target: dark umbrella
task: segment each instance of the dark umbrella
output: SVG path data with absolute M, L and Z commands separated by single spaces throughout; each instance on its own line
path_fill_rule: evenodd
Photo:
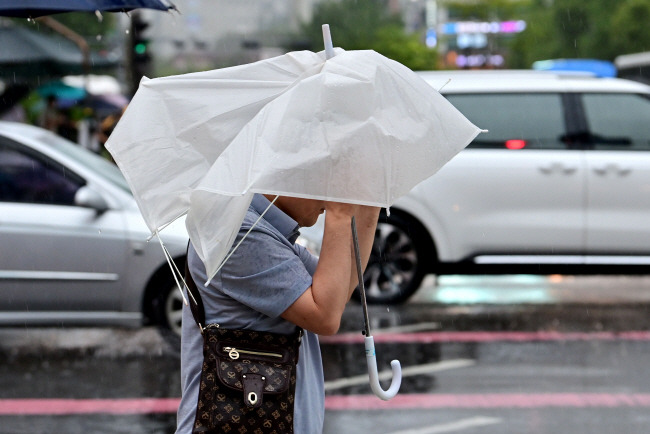
M 67 12 L 93 12 L 97 11 L 116 12 L 123 12 L 139 8 L 143 8 L 166 11 L 170 9 L 176 9 L 173 5 L 162 0 L 0 0 L 0 16 L 14 17 L 33 18 L 41 16 Z
M 49 35 L 21 26 L 0 26 L 0 77 L 11 80 L 22 79 L 54 77 L 73 74 L 78 74 L 84 72 L 84 55 L 75 44 L 67 39 L 55 34 Z M 89 59 L 89 64 L 96 68 L 109 68 L 117 65 L 119 59 L 110 59 L 90 52 Z

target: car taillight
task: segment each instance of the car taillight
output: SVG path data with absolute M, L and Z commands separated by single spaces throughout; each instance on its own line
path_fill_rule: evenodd
M 507 149 L 516 150 L 525 148 L 526 144 L 526 140 L 516 139 L 510 139 L 505 142 L 505 146 Z

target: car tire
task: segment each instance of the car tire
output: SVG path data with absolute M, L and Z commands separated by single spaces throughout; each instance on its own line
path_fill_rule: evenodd
M 368 304 L 394 304 L 403 303 L 418 290 L 428 270 L 435 259 L 435 251 L 432 241 L 420 223 L 411 217 L 401 213 L 393 212 L 389 217 L 383 210 L 380 216 L 370 258 L 364 274 L 364 283 L 366 291 L 366 300 Z M 359 291 L 355 291 L 355 297 L 359 299 Z
M 159 288 L 163 288 L 158 295 L 153 301 L 152 306 L 155 318 L 155 322 L 158 326 L 161 334 L 170 345 L 175 349 L 180 349 L 182 311 L 183 299 L 175 281 L 171 278 L 164 281 Z
M 164 310 L 163 315 L 165 326 L 171 330 L 175 334 L 179 336 L 181 335 L 181 324 L 182 316 L 183 298 L 175 282 L 170 287 L 164 300 Z

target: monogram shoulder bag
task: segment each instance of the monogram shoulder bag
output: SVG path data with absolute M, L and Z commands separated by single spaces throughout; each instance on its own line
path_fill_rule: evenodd
M 293 416 L 296 381 L 296 367 L 302 333 L 301 328 L 291 335 L 259 331 L 221 328 L 218 324 L 205 324 L 205 312 L 199 292 L 186 265 L 185 276 L 189 294 L 190 309 L 203 337 L 203 359 L 199 393 L 193 433 L 227 433 L 282 434 L 293 433 Z

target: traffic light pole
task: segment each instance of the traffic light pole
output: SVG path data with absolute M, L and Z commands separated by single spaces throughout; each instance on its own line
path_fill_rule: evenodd
M 149 23 L 145 21 L 139 11 L 135 11 L 131 13 L 131 22 L 128 42 L 127 53 L 128 71 L 131 95 L 135 94 L 138 88 L 141 78 L 150 74 L 151 55 L 149 51 L 149 39 L 144 35 L 144 31 L 149 27 Z

